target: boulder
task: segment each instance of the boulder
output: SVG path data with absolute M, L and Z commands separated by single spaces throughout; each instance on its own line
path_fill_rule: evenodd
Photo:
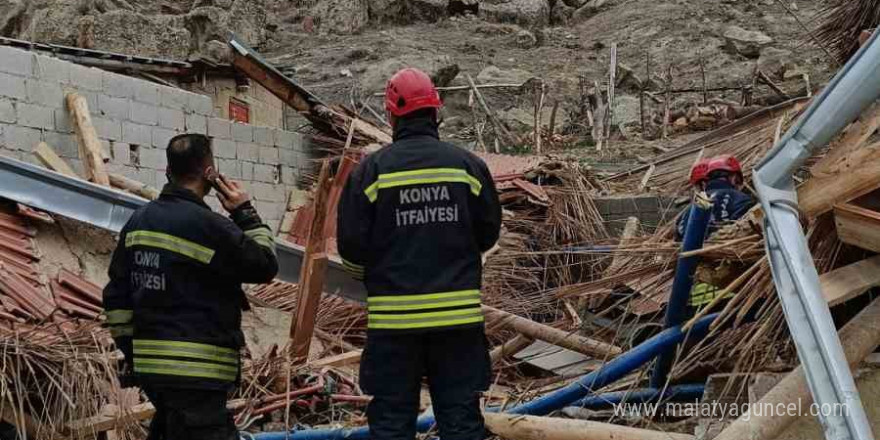
M 515 36 L 516 45 L 522 48 L 527 49 L 535 47 L 538 45 L 538 39 L 535 34 L 526 30 L 520 30 Z
M 615 96 L 614 111 L 614 117 L 613 122 L 616 124 L 620 123 L 626 125 L 640 123 L 640 107 L 639 98 L 637 97 L 626 95 Z
M 572 19 L 577 8 L 560 1 L 557 1 L 551 10 L 550 21 L 553 26 L 567 25 Z
M 580 22 L 585 21 L 593 16 L 600 11 L 602 7 L 606 4 L 606 0 L 590 0 L 585 3 L 574 11 L 572 14 L 572 21 L 576 22 Z
M 94 43 L 96 49 L 129 54 L 137 54 L 141 56 L 184 60 L 189 56 L 192 40 L 192 35 L 185 27 L 182 19 L 176 18 L 145 16 L 141 14 L 123 10 L 116 10 L 101 15 L 96 18 L 94 37 Z
M 548 0 L 484 0 L 480 5 L 479 14 L 489 21 L 517 24 L 529 28 L 545 26 L 549 25 L 550 21 L 550 8 Z
M 440 70 L 448 67 L 454 64 L 449 56 L 441 55 L 431 56 L 411 55 L 404 55 L 383 61 L 383 62 L 369 66 L 359 80 L 364 90 L 375 91 L 379 91 L 383 90 L 387 81 L 393 74 L 402 69 L 408 67 L 414 67 L 424 71 L 434 77 Z
M 323 34 L 355 34 L 361 32 L 367 25 L 369 18 L 369 6 L 367 0 L 320 0 L 312 10 L 311 15 L 315 17 L 317 24 L 318 31 Z
M 475 80 L 477 83 L 488 84 L 495 84 L 499 83 L 512 84 L 521 84 L 534 77 L 533 73 L 523 70 L 514 68 L 508 69 L 501 69 L 496 66 L 488 66 L 479 73 Z
M 747 30 L 737 26 L 729 26 L 724 32 L 723 37 L 725 40 L 725 48 L 728 52 L 741 55 L 750 58 L 758 58 L 764 48 L 773 42 L 772 38 L 758 31 Z
M 798 70 L 798 66 L 793 62 L 794 58 L 791 51 L 780 49 L 773 47 L 768 47 L 762 51 L 758 60 L 758 68 L 771 77 L 779 79 L 784 79 L 788 70 Z
M 448 0 L 368 0 L 368 15 L 370 20 L 376 22 L 388 22 L 400 24 L 417 21 L 436 21 L 441 18 L 447 16 L 449 4 Z

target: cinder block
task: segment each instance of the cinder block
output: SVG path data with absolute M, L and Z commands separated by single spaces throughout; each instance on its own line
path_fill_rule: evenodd
M 288 185 L 294 185 L 297 181 L 299 177 L 299 172 L 297 168 L 288 166 L 282 166 L 281 169 L 282 174 L 281 177 L 281 182 Z
M 218 163 L 219 171 L 223 174 L 230 178 L 235 179 L 241 179 L 241 163 L 235 160 L 225 159 L 219 158 Z
M 296 134 L 292 132 L 281 130 L 276 131 L 276 144 L 279 148 L 284 149 L 292 150 L 294 146 L 294 139 Z
M 155 186 L 159 188 L 163 187 L 164 186 L 168 183 L 167 175 L 166 171 L 164 169 L 160 170 L 155 171 Z
M 205 134 L 207 131 L 207 117 L 203 115 L 189 113 L 185 115 L 186 133 L 194 133 Z
M 20 76 L 33 76 L 33 62 L 36 55 L 31 52 L 10 47 L 0 47 L 0 57 L 3 61 L 0 65 L 0 71 L 9 73 Z
M 13 124 L 16 123 L 16 118 L 15 105 L 11 100 L 7 99 L 0 98 L 0 122 Z
M 165 107 L 180 110 L 182 111 L 187 109 L 188 103 L 188 97 L 189 93 L 174 88 L 163 86 L 159 86 L 159 93 L 160 103 L 162 107 Z
M 272 222 L 277 223 L 283 213 L 283 203 L 264 202 L 259 200 L 254 203 L 254 205 L 261 217 L 263 219 L 268 222 Z
M 253 162 L 257 162 L 259 159 L 259 147 L 255 144 L 247 142 L 237 142 L 237 152 L 236 156 L 238 160 Z
M 67 158 L 79 158 L 79 150 L 77 140 L 75 135 L 53 131 L 48 131 L 43 133 L 43 140 L 51 147 L 52 147 L 59 156 Z
M 70 71 L 72 63 L 68 62 L 52 57 L 39 55 L 35 58 L 34 69 L 34 76 L 46 82 L 61 84 L 70 84 Z
M 18 123 L 23 126 L 50 130 L 54 130 L 54 109 L 39 105 L 23 103 L 17 103 L 16 107 Z
M 124 98 L 115 97 L 103 94 L 99 94 L 98 97 L 98 109 L 101 114 L 108 118 L 123 120 L 128 120 L 130 112 L 130 102 L 128 99 Z
M 152 136 L 151 127 L 134 123 L 129 121 L 127 121 L 122 123 L 122 141 L 131 144 L 143 146 L 151 145 L 152 141 Z
M 282 203 L 286 201 L 286 193 L 284 185 L 280 185 L 258 182 L 253 183 L 253 195 L 258 200 L 270 202 Z
M 185 116 L 183 111 L 178 109 L 162 108 L 158 108 L 158 122 L 160 126 L 179 131 L 184 131 L 186 126 L 185 123 Z
M 156 170 L 142 167 L 138 168 L 136 176 L 134 179 L 145 184 L 150 186 L 157 187 L 156 179 Z M 164 170 L 164 164 L 163 167 Z
M 171 139 L 178 133 L 174 131 L 157 127 L 152 128 L 152 145 L 157 148 L 162 149 L 166 149 Z
M 130 159 L 131 157 L 130 149 L 130 145 L 126 143 L 118 142 L 111 142 L 111 146 L 112 158 L 114 162 L 118 164 L 127 165 L 131 163 Z
M 236 143 L 230 140 L 226 139 L 216 139 L 216 138 L 212 140 L 212 146 L 214 155 L 219 158 L 236 159 Z
M 140 167 L 147 168 L 154 170 L 166 170 L 166 158 L 164 149 L 148 148 L 142 146 L 140 149 Z M 155 177 L 151 180 L 155 181 Z
M 207 118 L 207 135 L 215 139 L 232 139 L 231 128 L 232 130 L 232 123 L 228 120 L 220 118 Z
M 64 107 L 65 105 L 63 92 L 60 84 L 41 81 L 34 79 L 29 79 L 25 81 L 28 96 L 27 100 L 31 103 L 54 108 Z
M 7 148 L 30 152 L 38 143 L 42 141 L 41 130 L 19 125 L 4 125 L 2 133 L 2 144 L 5 144 Z
M 241 170 L 241 179 L 244 181 L 252 181 L 254 178 L 254 168 L 255 164 L 248 162 L 240 162 Z
M 122 139 L 122 122 L 115 120 L 99 117 L 92 117 L 92 122 L 99 137 L 100 138 L 112 141 L 117 141 Z
M 306 152 L 309 147 L 309 139 L 300 134 L 294 133 L 293 142 L 293 149 L 298 152 L 302 152 L 302 153 Z
M 100 91 L 102 90 L 103 82 L 103 77 L 104 71 L 96 68 L 87 67 L 75 64 L 70 64 L 69 68 L 70 70 L 70 84 L 79 90 Z
M 131 85 L 133 93 L 133 99 L 139 102 L 156 106 L 160 105 L 159 92 L 159 86 L 153 83 L 142 81 L 132 81 Z
M 253 142 L 253 128 L 251 125 L 236 123 L 232 124 L 232 131 L 233 139 L 239 142 Z
M 213 100 L 207 96 L 194 93 L 189 93 L 187 99 L 188 97 L 187 111 L 204 116 L 213 116 Z
M 275 166 L 260 164 L 254 164 L 254 176 L 252 180 L 256 182 L 273 183 L 278 183 L 279 178 L 277 169 Z
M 156 106 L 135 101 L 130 101 L 130 120 L 141 124 L 154 126 L 158 124 L 158 109 Z
M 55 109 L 54 112 L 55 126 L 55 130 L 60 132 L 67 133 L 73 133 L 73 128 L 71 124 L 70 117 L 69 113 L 67 111 L 65 107 L 61 109 Z
M 5 97 L 23 101 L 26 100 L 27 96 L 26 82 L 24 78 L 18 77 L 10 74 L 0 73 L 0 97 Z
M 260 163 L 271 165 L 279 165 L 279 149 L 275 147 L 260 147 L 260 157 L 259 159 Z
M 260 144 L 264 146 L 271 146 L 275 145 L 275 134 L 270 128 L 264 127 L 254 127 L 253 130 L 254 142 Z
M 279 149 L 279 161 L 282 165 L 293 166 L 297 166 L 298 162 L 297 157 L 299 156 L 293 150 L 283 149 Z
M 138 81 L 130 77 L 109 72 L 103 71 L 103 77 L 102 90 L 104 94 L 114 97 L 123 98 L 131 98 L 133 95 L 133 91 L 132 82 Z

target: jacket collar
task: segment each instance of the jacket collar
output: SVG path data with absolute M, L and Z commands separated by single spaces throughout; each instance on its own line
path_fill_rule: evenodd
M 202 198 L 200 198 L 190 190 L 174 184 L 173 183 L 169 183 L 164 186 L 160 196 L 163 199 L 182 199 L 196 204 L 210 210 L 210 207 L 206 204 Z
M 709 181 L 706 185 L 706 192 L 712 191 L 727 190 L 736 190 L 735 186 L 726 180 L 724 179 L 716 179 Z
M 439 140 L 438 126 L 431 118 L 400 118 L 397 122 L 394 132 L 394 140 L 397 141 L 408 137 L 425 136 L 429 136 Z

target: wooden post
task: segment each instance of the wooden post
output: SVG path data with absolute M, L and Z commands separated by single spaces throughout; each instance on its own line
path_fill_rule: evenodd
M 160 196 L 160 191 L 141 182 L 130 179 L 122 175 L 115 174 L 111 174 L 108 175 L 111 185 L 115 188 L 122 189 L 132 193 L 148 200 L 155 200 Z
M 552 138 L 555 134 L 556 120 L 559 103 L 558 99 L 554 99 L 554 103 L 551 111 L 549 125 L 549 136 Z
M 482 308 L 485 315 L 497 317 L 501 323 L 509 326 L 524 336 L 544 341 L 577 352 L 601 359 L 612 358 L 622 353 L 622 348 L 607 343 L 538 323 L 516 315 L 484 305 Z
M 295 321 L 291 335 L 291 353 L 294 364 L 302 363 L 307 360 L 311 341 L 313 335 L 318 308 L 321 298 L 328 259 L 326 253 L 326 238 L 323 232 L 326 219 L 327 205 L 331 184 L 329 163 L 325 160 L 322 165 L 315 191 L 314 216 L 310 229 L 300 274 Z
M 609 83 L 607 92 L 608 96 L 608 106 L 607 108 L 604 127 L 605 131 L 604 138 L 610 140 L 611 132 L 613 124 L 615 92 L 616 77 L 617 59 L 617 43 L 613 43 L 611 47 L 609 74 Z
M 708 90 L 705 70 L 705 66 L 704 59 L 701 54 L 699 59 L 702 78 L 702 83 L 703 103 L 706 104 L 708 103 Z
M 109 178 L 104 167 L 102 147 L 95 129 L 92 123 L 86 99 L 76 93 L 69 93 L 66 97 L 67 103 L 75 129 L 79 146 L 80 157 L 83 163 L 87 180 L 104 186 L 110 186 Z
M 668 127 L 671 121 L 669 121 L 670 115 L 670 106 L 671 94 L 670 94 L 672 79 L 672 67 L 671 64 L 668 68 L 666 83 L 665 97 L 664 108 L 664 114 L 662 132 L 662 138 L 666 139 L 668 135 Z
M 504 138 L 504 142 L 509 147 L 515 146 L 516 142 L 516 137 L 510 133 L 500 120 L 498 119 L 493 110 L 489 107 L 480 91 L 469 74 L 466 74 L 466 78 L 478 102 L 486 113 L 489 121 L 495 129 L 497 142 L 499 135 Z M 496 150 L 498 150 L 497 143 L 496 145 Z
M 534 339 L 521 335 L 517 335 L 512 339 L 507 341 L 491 350 L 490 355 L 490 359 L 493 364 L 503 359 L 508 356 L 514 355 L 527 347 L 533 343 Z
M 594 421 L 567 419 L 556 417 L 544 417 L 498 413 L 484 413 L 486 427 L 494 434 L 502 438 L 512 440 L 616 440 L 620 439 L 635 440 L 695 440 L 694 435 L 650 430 Z M 742 439 L 751 438 L 743 435 Z
M 34 155 L 48 168 L 54 171 L 70 177 L 80 178 L 65 161 L 55 153 L 51 146 L 44 142 L 40 142 L 34 149 Z

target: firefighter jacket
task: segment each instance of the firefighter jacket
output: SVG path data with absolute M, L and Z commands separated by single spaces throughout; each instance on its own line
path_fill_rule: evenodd
M 399 119 L 392 144 L 366 157 L 352 174 L 344 187 L 338 210 L 338 248 L 345 267 L 357 278 L 364 280 L 368 293 L 368 328 L 372 331 L 402 331 L 417 332 L 435 329 L 483 325 L 480 290 L 482 269 L 481 254 L 493 247 L 499 237 L 501 211 L 494 183 L 486 166 L 480 159 L 462 148 L 440 141 L 435 121 L 428 119 Z
M 755 202 L 753 198 L 743 192 L 736 189 L 734 185 L 723 179 L 716 179 L 708 182 L 706 188 L 706 193 L 712 197 L 713 203 L 709 225 L 709 234 L 713 233 L 725 224 L 740 219 L 754 206 Z M 676 227 L 676 234 L 679 240 L 683 238 L 689 216 L 690 208 L 689 206 L 679 218 Z
M 249 307 L 241 283 L 263 283 L 273 279 L 278 269 L 273 236 L 269 228 L 263 224 L 249 201 L 231 213 L 232 221 L 214 212 L 191 191 L 168 184 L 158 199 L 137 210 L 123 229 L 109 269 L 110 282 L 104 289 L 105 322 L 140 384 L 205 389 L 229 389 L 239 378 L 239 349 L 244 343 L 241 325 L 241 311 Z

